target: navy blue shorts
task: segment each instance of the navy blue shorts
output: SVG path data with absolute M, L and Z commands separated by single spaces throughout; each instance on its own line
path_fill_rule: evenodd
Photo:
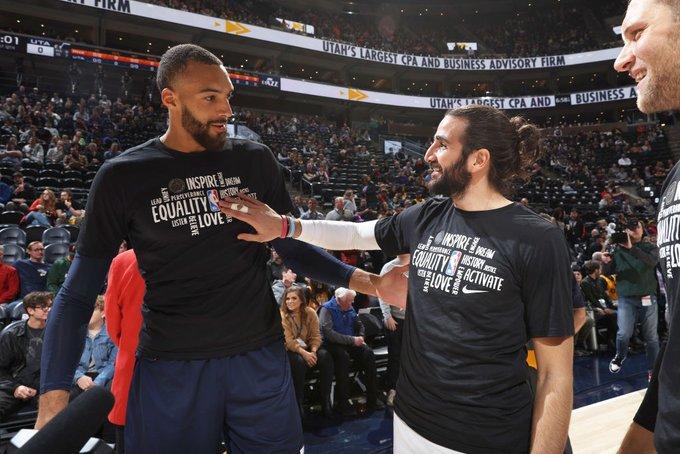
M 219 453 L 220 443 L 225 440 L 229 454 L 286 453 L 299 453 L 303 445 L 302 429 L 287 356 L 282 342 L 276 342 L 258 350 L 225 358 L 207 360 L 175 361 L 138 358 L 129 394 L 125 431 L 125 450 L 127 454 L 152 454 L 159 453 L 206 454 Z

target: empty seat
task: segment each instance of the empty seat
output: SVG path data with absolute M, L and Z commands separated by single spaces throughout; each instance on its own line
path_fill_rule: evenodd
M 16 224 L 18 225 L 21 220 L 24 216 L 24 213 L 16 211 L 7 211 L 0 214 L 0 224 Z
M 70 243 L 76 243 L 79 235 L 79 227 L 74 225 L 67 224 L 60 226 L 60 227 L 66 230 L 70 233 Z
M 60 227 L 52 227 L 44 231 L 42 237 L 42 241 L 45 246 L 53 244 L 64 244 L 68 245 L 71 240 L 70 236 L 70 232 L 64 228 Z
M 45 252 L 44 259 L 45 263 L 51 265 L 59 259 L 67 256 L 69 252 L 69 243 L 53 243 L 45 246 Z
M 57 188 L 62 187 L 62 185 L 61 181 L 56 178 L 48 177 L 41 177 L 36 181 L 36 185 L 39 186 L 52 187 Z
M 3 246 L 4 250 L 3 261 L 5 263 L 10 264 L 25 257 L 24 247 L 14 244 L 7 244 Z
M 29 244 L 35 241 L 42 241 L 43 234 L 47 227 L 38 225 L 31 225 L 25 228 L 26 237 L 25 244 Z
M 26 234 L 23 230 L 18 227 L 8 227 L 0 231 L 0 244 L 13 244 L 18 245 L 23 247 L 26 243 Z

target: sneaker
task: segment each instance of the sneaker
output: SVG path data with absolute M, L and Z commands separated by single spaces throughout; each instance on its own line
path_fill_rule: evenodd
M 624 362 L 626 358 L 624 357 L 622 358 L 618 356 L 620 355 L 615 355 L 615 357 L 610 361 L 609 366 L 609 371 L 612 373 L 617 373 L 621 370 L 623 362 Z
M 394 401 L 396 394 L 396 390 L 392 389 L 390 389 L 387 396 L 386 403 L 387 405 L 391 407 L 394 405 Z

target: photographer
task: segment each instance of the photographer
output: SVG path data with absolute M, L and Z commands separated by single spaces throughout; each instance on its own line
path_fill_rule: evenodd
M 616 245 L 614 252 L 614 266 L 617 275 L 618 313 L 617 353 L 610 363 L 609 368 L 610 372 L 619 373 L 627 355 L 629 342 L 637 319 L 641 321 L 641 331 L 645 341 L 648 364 L 648 370 L 652 370 L 659 348 L 657 329 L 658 314 L 656 296 L 657 281 L 654 270 L 659 258 L 658 248 L 651 243 L 642 241 L 644 232 L 641 222 L 636 219 L 631 219 L 626 223 L 625 231 L 618 231 L 612 234 L 611 242 Z

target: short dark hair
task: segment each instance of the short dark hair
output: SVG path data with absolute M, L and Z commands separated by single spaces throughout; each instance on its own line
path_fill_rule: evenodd
M 511 194 L 514 184 L 519 179 L 526 179 L 529 175 L 526 169 L 535 163 L 541 156 L 542 150 L 539 145 L 540 139 L 540 132 L 536 126 L 529 123 L 522 117 L 514 117 L 510 118 L 500 110 L 486 105 L 470 105 L 460 108 L 449 110 L 446 115 L 466 120 L 467 124 L 461 142 L 463 147 L 461 159 L 466 159 L 474 150 L 487 149 L 491 157 L 491 164 L 488 178 L 491 185 L 497 190 L 505 195 Z
M 160 61 L 156 77 L 157 86 L 160 92 L 165 88 L 171 88 L 172 82 L 181 72 L 185 70 L 188 63 L 192 61 L 210 65 L 222 65 L 222 61 L 211 52 L 199 46 L 192 44 L 181 44 L 168 49 L 163 55 Z
M 53 294 L 50 292 L 31 292 L 24 297 L 23 302 L 23 306 L 26 313 L 28 313 L 28 309 L 35 309 L 39 307 L 43 307 L 48 305 L 53 299 Z
M 585 272 L 589 275 L 593 274 L 593 272 L 599 269 L 601 269 L 601 263 L 597 261 L 593 260 L 592 260 L 585 262 L 584 267 Z

